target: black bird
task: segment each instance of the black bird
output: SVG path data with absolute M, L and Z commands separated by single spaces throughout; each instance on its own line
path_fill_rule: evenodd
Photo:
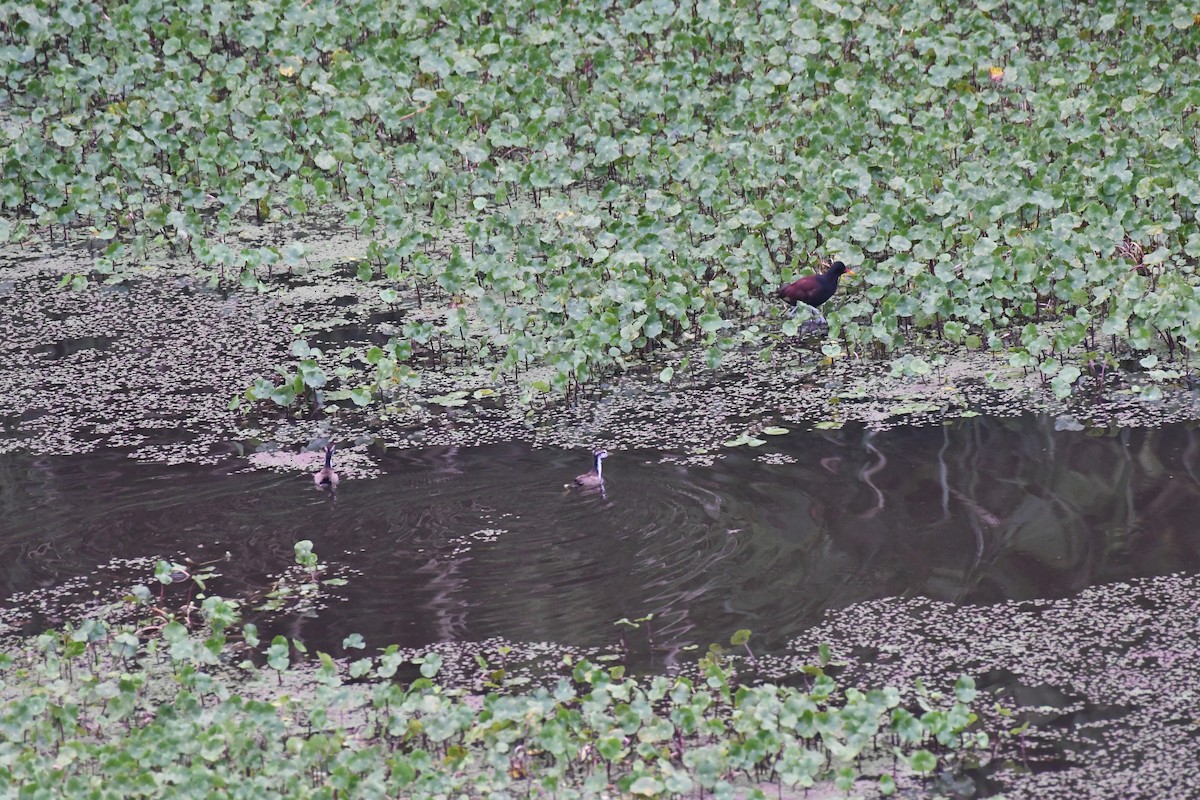
M 594 452 L 593 456 L 594 460 L 594 465 L 592 470 L 578 476 L 574 479 L 575 483 L 580 486 L 590 487 L 594 487 L 603 485 L 602 469 L 602 462 L 608 455 L 606 450 L 601 449 Z
M 335 448 L 334 443 L 328 443 L 325 448 L 325 462 L 323 467 L 313 475 L 313 479 L 316 486 L 335 488 L 339 480 L 339 477 L 332 467 L 332 458 Z
M 847 268 L 843 262 L 835 260 L 825 273 L 807 276 L 799 279 L 778 289 L 777 296 L 785 300 L 792 308 L 790 316 L 795 316 L 797 302 L 802 302 L 816 309 L 832 297 L 837 288 L 839 279 L 842 274 L 854 275 L 853 271 Z

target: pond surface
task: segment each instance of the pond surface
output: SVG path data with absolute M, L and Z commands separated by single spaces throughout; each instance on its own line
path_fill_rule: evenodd
M 1200 569 L 1200 531 L 1193 521 L 1200 502 L 1200 433 L 1184 425 L 1106 432 L 1056 431 L 1053 417 L 1008 419 L 977 418 L 942 427 L 798 432 L 768 438 L 764 447 L 726 449 L 712 465 L 691 464 L 658 451 L 619 451 L 607 459 L 604 493 L 564 486 L 591 465 L 588 453 L 509 444 L 369 452 L 383 474 L 375 479 L 343 480 L 336 496 L 314 489 L 309 475 L 243 471 L 247 462 L 232 457 L 216 467 L 140 465 L 113 451 L 64 457 L 0 455 L 0 597 L 58 583 L 120 558 L 216 559 L 229 552 L 209 590 L 229 597 L 261 591 L 293 561 L 293 542 L 308 537 L 322 560 L 346 571 L 350 583 L 334 592 L 343 599 L 310 618 L 287 619 L 286 633 L 335 654 L 345 633 L 360 632 L 371 646 L 489 639 L 609 647 L 620 637 L 614 621 L 654 614 L 650 632 L 631 635 L 634 666 L 669 667 L 688 644 L 725 643 L 736 629 L 750 628 L 759 649 L 777 649 L 820 621 L 824 611 L 871 598 L 918 595 L 958 603 L 1065 596 L 1097 583 Z M 121 579 L 149 583 L 151 575 L 141 572 Z

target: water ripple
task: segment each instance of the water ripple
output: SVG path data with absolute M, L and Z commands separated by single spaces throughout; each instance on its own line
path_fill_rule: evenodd
M 591 464 L 587 452 L 529 448 L 523 444 L 355 452 L 380 477 L 342 480 L 336 495 L 315 490 L 307 473 L 244 472 L 244 458 L 213 466 L 142 465 L 108 452 L 64 457 L 0 455 L 0 591 L 4 596 L 88 574 L 115 558 L 154 557 L 207 561 L 231 554 L 210 590 L 229 595 L 263 592 L 292 561 L 292 544 L 308 537 L 323 560 L 348 569 L 352 579 L 320 617 L 289 622 L 318 646 L 336 650 L 343 634 L 357 630 L 373 642 L 420 646 L 439 641 L 477 641 L 493 637 L 589 646 L 610 646 L 622 638 L 617 619 L 654 618 L 624 633 L 627 645 L 668 662 L 685 645 L 724 641 L 738 628 L 751 628 L 760 647 L 776 647 L 820 620 L 825 610 L 876 597 L 918 595 L 956 602 L 1055 597 L 1106 581 L 1200 568 L 1200 540 L 1190 519 L 1200 497 L 1196 470 L 1200 433 L 1183 425 L 1100 436 L 1054 429 L 1051 419 L 1032 417 L 873 433 L 856 428 L 773 437 L 763 448 L 729 448 L 713 465 L 689 465 L 659 451 L 614 452 L 606 463 L 604 491 L 580 490 L 571 481 Z

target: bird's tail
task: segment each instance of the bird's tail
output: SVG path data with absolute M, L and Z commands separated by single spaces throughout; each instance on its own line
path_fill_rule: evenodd
M 332 468 L 332 459 L 335 448 L 333 444 L 328 444 L 325 448 L 325 468 L 330 469 Z

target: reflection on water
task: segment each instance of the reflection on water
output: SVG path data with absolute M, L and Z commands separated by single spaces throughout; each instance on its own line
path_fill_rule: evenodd
M 288 632 L 335 653 L 345 632 L 359 631 L 373 644 L 419 646 L 438 641 L 489 638 L 600 646 L 617 640 L 614 620 L 654 614 L 654 663 L 670 661 L 681 645 L 725 641 L 735 629 L 750 628 L 760 648 L 776 648 L 817 621 L 826 609 L 873 597 L 919 594 L 959 603 L 1066 595 L 1093 583 L 1200 568 L 1200 537 L 1193 519 L 1200 502 L 1200 433 L 1182 425 L 1101 436 L 1055 431 L 1052 419 L 966 420 L 950 427 L 898 429 L 877 434 L 859 429 L 789 434 L 758 448 L 733 448 L 712 467 L 662 463 L 660 452 L 613 452 L 605 467 L 606 491 L 587 493 L 563 486 L 590 463 L 588 453 L 530 449 L 518 444 L 376 453 L 385 475 L 377 480 L 344 480 L 335 496 L 314 490 L 308 474 L 229 473 L 230 467 L 157 467 L 132 463 L 116 454 L 49 457 L 0 456 L 0 591 L 4 596 L 82 574 L 113 558 L 155 555 L 209 560 L 228 550 L 234 556 L 210 590 L 228 596 L 257 591 L 292 561 L 292 543 L 309 537 L 322 559 L 359 571 L 341 591 L 347 599 L 312 619 L 290 620 Z

